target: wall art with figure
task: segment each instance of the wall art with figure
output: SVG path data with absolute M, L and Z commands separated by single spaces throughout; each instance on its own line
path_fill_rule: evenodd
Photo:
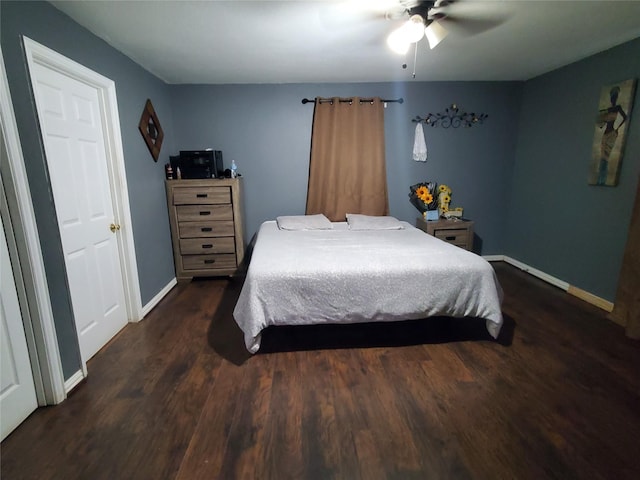
M 592 156 L 588 184 L 594 185 L 617 186 L 619 178 L 620 171 L 631 115 L 636 86 L 636 79 L 631 79 L 622 82 L 604 87 L 601 92 L 596 120 L 595 132 L 592 149 Z

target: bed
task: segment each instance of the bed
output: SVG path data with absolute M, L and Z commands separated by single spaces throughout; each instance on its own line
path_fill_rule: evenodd
M 252 353 L 259 351 L 262 330 L 269 326 L 392 321 L 419 319 L 437 316 L 472 317 L 484 322 L 490 335 L 497 339 L 503 320 L 501 311 L 502 291 L 491 265 L 481 257 L 426 234 L 408 223 L 394 219 L 395 228 L 383 227 L 384 222 L 372 225 L 366 221 L 356 229 L 353 215 L 350 222 L 326 222 L 323 228 L 298 228 L 284 229 L 282 219 L 264 222 L 259 229 L 245 281 L 233 313 L 234 319 L 243 332 L 247 350 Z

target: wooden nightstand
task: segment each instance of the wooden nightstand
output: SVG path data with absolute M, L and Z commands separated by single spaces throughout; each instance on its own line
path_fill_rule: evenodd
M 473 221 L 458 219 L 441 219 L 433 221 L 425 221 L 422 217 L 418 217 L 416 221 L 416 227 L 433 236 L 447 242 L 470 251 L 473 249 Z

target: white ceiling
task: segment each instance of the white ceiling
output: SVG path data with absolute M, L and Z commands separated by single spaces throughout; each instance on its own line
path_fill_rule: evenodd
M 384 39 L 403 20 L 389 20 L 371 5 L 381 0 L 320 1 L 316 0 L 206 1 L 181 0 L 177 1 L 51 1 L 53 5 L 158 77 L 171 84 L 376 82 L 412 79 L 413 51 L 406 57 L 391 53 Z M 416 81 L 459 80 L 463 81 L 526 80 L 640 36 L 640 1 L 607 0 L 603 1 L 481 0 L 456 0 L 442 9 L 452 18 L 444 23 L 451 33 L 432 51 L 422 39 L 417 54 Z M 408 69 L 400 67 L 406 61 Z

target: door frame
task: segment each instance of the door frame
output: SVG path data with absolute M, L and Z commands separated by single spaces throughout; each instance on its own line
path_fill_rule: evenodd
M 2 165 L 2 180 L 5 190 L 7 205 L 1 205 L 11 212 L 10 226 L 19 241 L 16 242 L 23 285 L 17 285 L 34 380 L 38 405 L 42 406 L 60 403 L 66 398 L 66 391 L 46 276 L 37 226 L 35 218 L 18 130 L 10 94 L 3 56 L 0 47 L 0 124 L 2 128 L 7 151 L 7 164 Z
M 117 236 L 117 243 L 120 254 L 120 260 L 125 292 L 125 302 L 128 322 L 138 322 L 143 318 L 139 280 L 136 259 L 125 166 L 117 101 L 115 82 L 44 46 L 23 35 L 23 39 L 34 100 L 38 102 L 33 88 L 35 81 L 33 68 L 35 64 L 51 69 L 93 88 L 97 90 L 100 107 L 100 115 L 104 129 L 107 169 L 116 222 L 121 225 L 120 235 Z

